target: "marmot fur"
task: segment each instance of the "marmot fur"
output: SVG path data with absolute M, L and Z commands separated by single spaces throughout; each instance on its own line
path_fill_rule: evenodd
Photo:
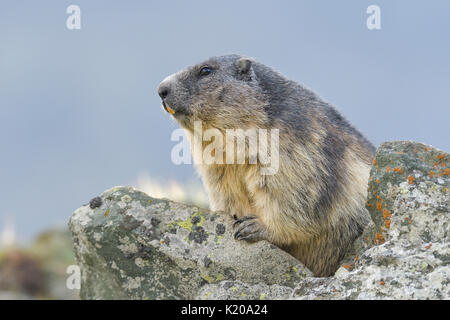
M 317 276 L 329 276 L 334 274 L 347 250 L 371 219 L 365 207 L 370 166 L 375 152 L 374 147 L 329 104 L 320 99 L 315 93 L 266 66 L 251 59 L 240 55 L 227 55 L 212 58 L 167 77 L 157 89 L 165 107 L 186 131 L 192 145 L 194 137 L 194 121 L 202 121 L 202 130 L 211 129 L 219 130 L 225 136 L 226 129 L 279 129 L 279 167 L 277 173 L 272 175 L 260 175 L 261 163 L 251 163 L 246 155 L 245 164 L 196 164 L 210 199 L 211 209 L 225 211 L 237 217 L 235 238 L 248 241 L 267 240 L 290 253 L 301 261 Z

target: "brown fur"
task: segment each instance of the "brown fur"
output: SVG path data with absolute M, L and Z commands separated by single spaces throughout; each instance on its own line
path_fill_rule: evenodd
M 240 228 L 256 228 L 258 236 L 256 240 L 265 239 L 285 249 L 302 262 L 317 276 L 329 276 L 334 273 L 348 248 L 370 220 L 365 204 L 370 167 L 373 153 L 353 128 L 329 119 L 328 110 L 319 103 L 315 95 L 304 103 L 317 103 L 318 107 L 303 108 L 301 117 L 308 120 L 307 130 L 297 129 L 280 118 L 268 116 L 267 109 L 270 105 L 270 98 L 254 79 L 263 76 L 250 70 L 247 79 L 253 79 L 247 82 L 227 76 L 221 81 L 201 82 L 201 88 L 189 97 L 189 113 L 174 116 L 186 130 L 193 146 L 194 135 L 193 124 L 195 120 L 202 120 L 203 129 L 214 128 L 222 132 L 225 138 L 225 129 L 250 128 L 280 129 L 279 170 L 275 175 L 260 175 L 261 163 L 249 164 L 247 156 L 245 164 L 196 164 L 197 168 L 202 177 L 209 197 L 212 210 L 225 211 L 240 218 L 250 215 L 256 216 L 258 227 L 250 223 Z M 331 205 L 322 202 L 324 184 L 330 176 L 330 163 L 339 167 L 338 190 L 328 190 L 325 196 L 333 196 Z M 342 156 L 334 162 L 327 159 L 323 150 L 328 138 L 340 148 Z M 186 81 L 199 67 L 195 66 L 170 78 L 176 88 L 182 87 L 181 81 Z M 192 152 L 203 152 L 210 142 L 204 142 L 201 149 Z M 295 85 L 285 82 L 295 90 L 301 90 Z M 220 64 L 213 60 L 212 67 Z M 177 105 L 175 97 L 171 105 Z

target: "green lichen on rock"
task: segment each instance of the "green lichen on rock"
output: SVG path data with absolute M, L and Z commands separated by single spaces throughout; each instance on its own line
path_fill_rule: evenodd
M 278 283 L 292 287 L 311 273 L 293 257 L 267 242 L 249 244 L 234 240 L 232 226 L 233 221 L 231 217 L 205 209 L 161 199 L 156 199 L 130 187 L 115 187 L 103 193 L 100 198 L 101 205 L 94 208 L 86 205 L 75 211 L 70 220 L 69 225 L 72 233 L 77 260 L 82 272 L 82 283 L 80 295 L 82 299 L 191 299 L 195 297 L 199 289 L 206 284 L 237 280 L 252 284 L 262 282 L 270 284 Z

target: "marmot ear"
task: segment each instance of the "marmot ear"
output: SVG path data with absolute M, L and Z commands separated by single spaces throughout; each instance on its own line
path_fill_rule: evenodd
M 252 65 L 252 61 L 250 59 L 246 58 L 240 58 L 237 63 L 238 69 L 238 73 L 241 74 L 245 74 L 249 73 L 250 70 Z
M 249 81 L 253 79 L 254 74 L 252 68 L 252 60 L 244 57 L 245 58 L 240 58 L 237 62 L 238 77 L 242 80 Z

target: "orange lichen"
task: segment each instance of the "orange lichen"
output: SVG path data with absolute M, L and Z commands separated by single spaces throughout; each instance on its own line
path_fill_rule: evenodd
M 377 210 L 381 210 L 382 207 L 381 202 L 377 201 L 376 204 L 376 206 Z
M 442 167 L 445 167 L 446 165 L 445 161 L 444 163 L 443 161 L 441 164 Z
M 379 185 L 380 184 L 380 180 L 378 179 L 376 179 L 376 181 Z
M 406 217 L 405 220 L 410 224 L 412 224 L 412 220 L 408 217 Z
M 444 169 L 440 174 L 440 176 L 447 175 L 447 176 L 450 175 L 450 169 L 448 168 Z
M 386 241 L 385 240 L 381 233 L 377 232 L 375 236 L 374 243 L 377 244 L 382 244 Z
M 408 176 L 408 184 L 413 184 L 415 179 L 414 178 L 413 176 Z
M 351 264 L 346 264 L 348 265 L 342 264 L 342 268 L 343 267 L 348 270 L 352 269 L 351 268 Z
M 391 220 L 391 216 L 392 216 L 390 211 L 386 209 L 384 209 L 383 212 L 383 216 L 385 224 L 386 229 L 387 228 L 390 228 Z
M 428 174 L 428 177 L 431 178 L 432 178 L 435 173 L 434 171 L 430 170 Z
M 399 173 L 397 174 L 402 174 L 403 172 L 404 171 L 400 168 L 398 167 L 396 167 L 392 169 L 394 170 L 392 171 Z
M 391 171 L 391 168 L 388 166 L 387 165 L 386 170 L 388 173 Z
M 426 249 L 430 249 L 432 245 L 432 243 L 428 244 L 430 245 L 425 246 Z
M 445 155 L 441 154 L 440 155 L 436 155 L 436 157 L 440 160 L 444 159 L 445 157 Z
M 385 282 L 382 280 L 380 280 L 379 283 L 382 287 L 383 286 L 385 285 Z
M 376 160 L 375 158 L 372 162 L 372 165 L 376 165 Z

